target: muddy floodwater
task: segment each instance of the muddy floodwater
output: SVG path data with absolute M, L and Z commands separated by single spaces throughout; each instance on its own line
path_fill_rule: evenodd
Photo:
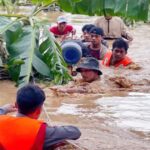
M 136 84 L 136 88 L 132 91 L 128 91 L 124 90 L 109 94 L 107 93 L 103 95 L 99 94 L 77 94 L 61 96 L 55 96 L 51 94 L 48 87 L 44 88 L 47 98 L 45 103 L 44 108 L 43 114 L 41 118 L 50 121 L 50 125 L 65 125 L 70 124 L 75 125 L 79 127 L 82 133 L 81 138 L 74 142 L 83 148 L 90 150 L 150 150 L 150 64 L 150 24 L 139 23 L 130 29 L 133 35 L 134 39 L 129 48 L 128 54 L 135 62 L 141 66 L 141 70 L 125 70 L 119 69 L 114 71 L 114 69 L 103 68 L 104 76 L 110 75 L 121 75 L 126 77 L 132 80 Z M 17 89 L 14 83 L 10 81 L 0 81 L 0 105 L 15 101 L 15 94 Z M 81 33 L 81 25 L 87 23 L 91 23 L 95 19 L 86 16 L 68 15 L 67 17 L 72 21 L 77 29 L 77 32 Z M 46 17 L 45 13 L 42 17 Z M 53 15 L 53 21 L 55 20 Z

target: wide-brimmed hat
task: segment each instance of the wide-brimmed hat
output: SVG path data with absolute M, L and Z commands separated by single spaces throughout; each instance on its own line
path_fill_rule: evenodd
M 96 58 L 92 57 L 87 57 L 83 59 L 79 65 L 76 70 L 77 72 L 81 72 L 81 69 L 89 69 L 93 70 L 98 71 L 98 74 L 101 75 L 102 75 L 102 73 L 99 67 L 99 62 Z
M 67 21 L 66 17 L 62 16 L 59 16 L 57 19 L 57 23 L 63 23 L 63 22 L 67 23 Z

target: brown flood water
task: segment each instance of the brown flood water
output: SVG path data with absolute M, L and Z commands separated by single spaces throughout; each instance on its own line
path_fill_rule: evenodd
M 51 121 L 51 125 L 65 125 L 70 124 L 75 125 L 79 127 L 82 133 L 81 138 L 74 142 L 84 148 L 86 148 L 89 150 L 150 150 L 150 94 L 150 65 L 150 54 L 149 50 L 150 44 L 150 25 L 146 24 L 138 24 L 134 29 L 130 29 L 134 37 L 134 40 L 130 46 L 128 54 L 132 57 L 135 62 L 139 64 L 143 68 L 140 70 L 119 70 L 115 71 L 112 69 L 108 69 L 104 68 L 104 76 L 110 75 L 122 75 L 129 78 L 136 83 L 139 83 L 134 91 L 135 92 L 127 92 L 123 91 L 114 93 L 110 95 L 93 95 L 87 94 L 85 95 L 81 94 L 79 95 L 77 94 L 59 97 L 53 96 L 48 88 L 44 88 L 47 98 L 44 107 Z M 16 89 L 13 82 L 7 81 L 0 81 L 0 105 L 15 101 L 15 97 Z M 66 14 L 70 20 L 70 21 L 74 22 L 77 32 L 82 33 L 78 30 L 80 30 L 82 25 L 86 23 L 91 23 L 95 19 L 91 17 Z M 48 120 L 46 116 L 44 110 L 42 117 L 43 119 Z M 54 18 L 55 14 L 50 14 L 51 18 L 50 20 L 54 21 L 53 16 Z M 47 15 L 43 13 L 42 17 L 47 17 Z

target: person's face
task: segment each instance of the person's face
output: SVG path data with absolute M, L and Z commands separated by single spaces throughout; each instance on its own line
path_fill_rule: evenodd
M 97 79 L 99 75 L 98 74 L 98 73 L 90 69 L 84 69 L 82 68 L 80 72 L 82 77 L 85 82 L 91 82 Z
M 64 31 L 64 30 L 66 27 L 67 23 L 65 22 L 61 22 L 63 23 L 58 23 L 58 27 L 59 31 Z
M 96 34 L 92 33 L 90 34 L 91 36 L 91 41 L 93 45 L 97 45 L 101 43 L 102 37 L 103 36 Z
M 124 48 L 114 48 L 112 52 L 112 56 L 115 61 L 117 61 L 117 62 L 122 60 L 122 58 L 123 60 L 126 54 L 126 52 Z
M 84 31 L 83 33 L 83 37 L 86 42 L 90 42 L 91 41 L 91 37 L 89 33 L 90 32 Z

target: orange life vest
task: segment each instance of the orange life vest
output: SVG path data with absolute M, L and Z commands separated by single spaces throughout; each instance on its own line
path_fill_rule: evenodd
M 124 56 L 126 57 L 119 62 L 114 65 L 115 67 L 119 67 L 121 65 L 126 66 L 132 63 L 132 61 L 128 56 Z M 111 56 L 112 58 L 112 52 L 107 52 L 105 55 L 103 61 L 102 59 L 102 64 L 106 66 L 110 66 Z
M 37 120 L 26 117 L 16 117 L 4 115 L 1 115 L 0 118 L 0 150 L 42 150 L 43 148 L 44 140 L 45 136 L 46 124 Z

